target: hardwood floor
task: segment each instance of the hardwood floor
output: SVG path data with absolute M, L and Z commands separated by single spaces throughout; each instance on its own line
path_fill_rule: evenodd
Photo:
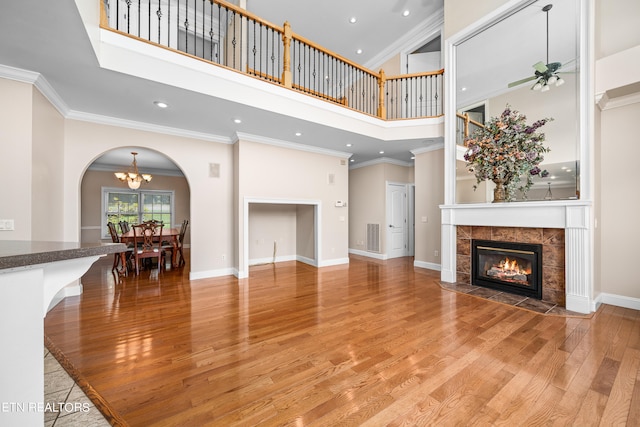
M 607 305 L 588 318 L 545 315 L 440 288 L 438 272 L 415 268 L 409 258 L 380 261 L 353 256 L 350 265 L 317 269 L 297 262 L 251 267 L 249 279 L 221 278 L 188 281 L 188 268 L 127 277 L 117 283 L 111 273 L 111 259 L 98 261 L 83 278 L 84 295 L 65 299 L 45 317 L 46 345 L 113 424 L 139 426 L 265 425 L 326 426 L 338 425 L 395 426 L 432 425 L 640 425 L 640 312 Z

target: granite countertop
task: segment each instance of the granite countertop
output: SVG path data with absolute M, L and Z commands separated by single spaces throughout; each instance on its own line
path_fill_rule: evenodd
M 126 250 L 126 245 L 119 243 L 87 243 L 32 241 L 0 241 L 0 270 L 34 265 L 79 258 L 122 252 Z

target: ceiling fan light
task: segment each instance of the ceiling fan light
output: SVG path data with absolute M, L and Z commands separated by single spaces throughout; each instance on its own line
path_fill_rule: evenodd
M 558 77 L 554 75 L 552 75 L 548 80 L 548 84 L 552 84 L 556 83 L 556 82 L 558 79 Z
M 549 90 L 550 89 L 549 85 L 545 84 L 543 87 L 542 85 L 541 92 L 545 92 Z
M 538 91 L 536 90 L 541 90 L 542 86 L 542 84 L 539 80 L 532 88 L 532 90 Z
M 560 78 L 558 78 L 555 84 L 557 85 L 555 86 L 560 86 L 564 84 L 565 83 L 564 79 Z

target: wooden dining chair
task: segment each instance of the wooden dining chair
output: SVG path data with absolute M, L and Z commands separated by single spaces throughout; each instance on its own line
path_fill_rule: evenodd
M 139 274 L 141 260 L 146 259 L 151 259 L 156 258 L 159 272 L 164 268 L 164 252 L 162 248 L 162 235 L 163 225 L 149 222 L 146 222 L 141 224 L 133 225 L 134 239 L 133 259 L 135 264 L 135 268 L 136 274 Z
M 128 232 L 130 231 L 130 227 L 128 222 L 126 221 L 120 221 L 119 224 L 120 229 L 123 234 Z
M 185 264 L 184 256 L 183 251 L 183 243 L 186 232 L 189 222 L 186 218 L 182 223 L 181 227 L 180 232 L 176 240 L 176 246 L 168 241 L 163 243 L 163 248 L 166 252 L 170 252 L 173 257 L 173 252 L 175 249 L 180 257 L 178 264 L 180 266 L 184 266 Z
M 118 265 L 121 264 L 122 268 L 118 272 L 126 274 L 128 270 L 127 265 L 132 253 L 133 253 L 132 248 L 128 248 L 126 251 L 114 253 L 114 260 L 112 268 L 112 272 L 118 269 Z M 110 235 L 113 243 L 122 243 L 116 229 L 115 224 L 109 222 L 107 223 Z

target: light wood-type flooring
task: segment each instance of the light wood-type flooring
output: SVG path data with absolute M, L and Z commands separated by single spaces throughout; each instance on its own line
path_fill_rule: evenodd
M 563 425 L 588 426 L 640 425 L 640 311 L 604 305 L 591 316 L 546 315 L 441 288 L 438 272 L 413 267 L 412 257 L 383 261 L 352 256 L 348 266 L 316 268 L 295 261 L 251 267 L 248 279 L 223 278 L 188 280 L 188 267 L 158 273 L 154 270 L 119 280 L 111 274 L 111 258 L 99 260 L 82 279 L 84 294 L 61 301 L 45 318 L 45 344 L 112 424 L 138 426 L 414 426 Z

